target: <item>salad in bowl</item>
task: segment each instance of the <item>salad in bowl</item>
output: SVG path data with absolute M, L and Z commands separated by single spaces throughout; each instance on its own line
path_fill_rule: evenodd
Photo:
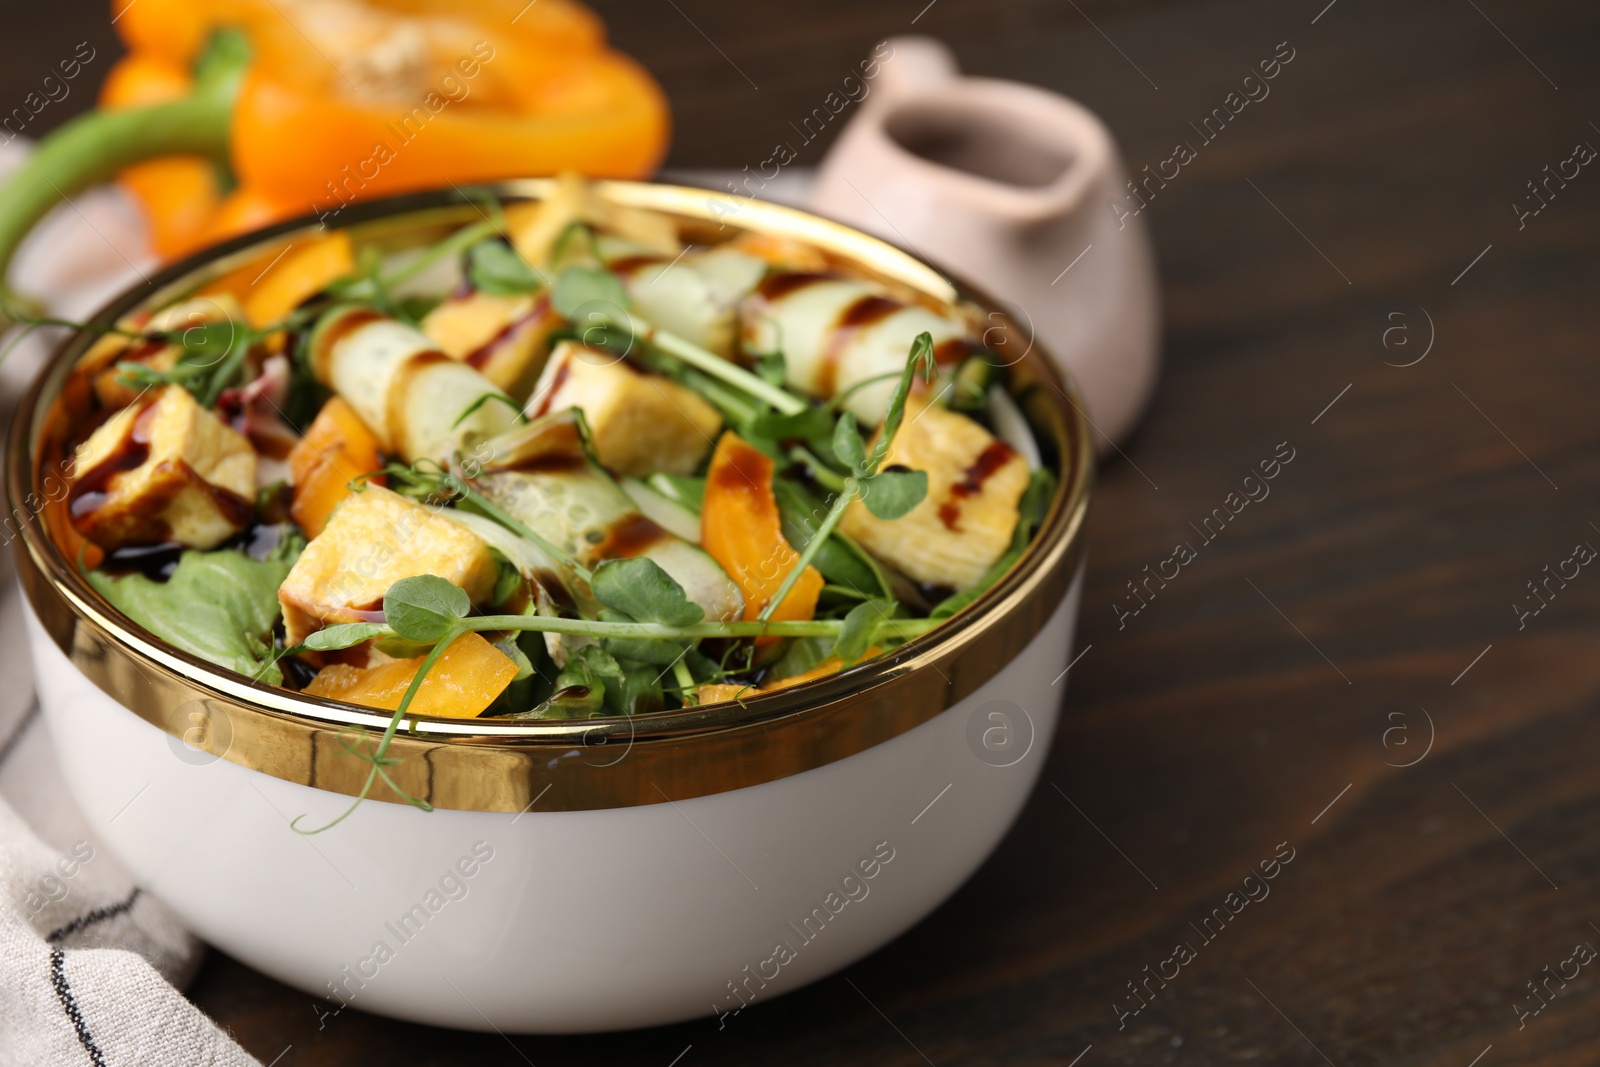
M 345 230 L 317 237 L 162 307 L 123 317 L 81 359 L 66 395 L 74 425 L 55 533 L 105 600 L 157 636 L 220 666 L 306 694 L 394 712 L 391 731 L 408 715 L 517 720 L 627 716 L 740 700 L 826 676 L 933 630 L 992 585 L 1024 552 L 1056 489 L 973 308 L 940 306 L 835 268 L 804 245 L 751 234 L 708 247 L 685 244 L 666 216 L 609 204 L 574 177 L 542 201 L 506 206 L 484 200 L 483 216 L 401 256 L 354 248 Z M 371 751 L 370 786 L 381 773 L 382 744 Z
M 541 179 L 353 205 L 332 230 L 307 220 L 251 235 L 175 266 L 76 329 L 37 379 L 12 426 L 6 480 L 42 706 L 72 795 L 121 860 L 196 933 L 255 967 L 318 995 L 419 1021 L 517 1031 L 592 1030 L 672 1021 L 796 988 L 872 950 L 939 905 L 995 846 L 1035 783 L 1053 732 L 1074 629 L 1093 450 L 1071 387 L 994 302 L 876 239 L 789 209 L 652 184 Z M 473 868 L 472 905 L 444 905 L 439 871 Z M 606 917 L 568 930 L 568 914 Z

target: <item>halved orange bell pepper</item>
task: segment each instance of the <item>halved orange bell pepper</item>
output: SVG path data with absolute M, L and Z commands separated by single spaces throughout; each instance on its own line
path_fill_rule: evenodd
M 378 439 L 349 405 L 340 397 L 332 397 L 325 403 L 302 439 L 295 444 L 288 457 L 293 485 L 291 516 L 309 538 L 321 532 L 334 508 L 350 494 L 350 482 L 357 477 L 378 470 L 382 465 Z M 383 484 L 383 477 L 368 479 L 376 484 Z
M 74 120 L 50 135 L 0 189 L 0 270 L 33 223 L 61 199 L 120 172 L 147 209 L 157 250 L 170 256 L 253 226 L 313 212 L 325 218 L 355 200 L 417 188 L 573 171 L 594 177 L 646 177 L 664 155 L 669 126 L 665 97 L 639 65 L 607 48 L 599 19 L 575 0 L 484 0 L 469 6 L 453 0 L 354 0 L 334 6 L 299 0 L 115 0 L 118 30 L 130 51 L 109 76 L 102 109 Z
M 481 714 L 517 675 L 517 665 L 479 634 L 470 632 L 455 639 L 432 666 L 408 708 L 410 714 L 457 718 L 474 718 Z M 423 660 L 419 658 L 399 659 L 363 669 L 345 664 L 333 664 L 321 669 L 303 691 L 309 695 L 340 700 L 382 710 L 396 711 Z
M 745 619 L 755 619 L 778 590 L 800 556 L 783 537 L 779 509 L 771 486 L 775 463 L 732 431 L 725 431 L 718 443 L 708 472 L 701 514 L 701 543 L 741 589 L 745 602 Z M 770 617 L 775 620 L 806 620 L 812 618 L 825 579 L 815 568 L 808 566 Z M 758 643 L 777 639 L 763 638 Z

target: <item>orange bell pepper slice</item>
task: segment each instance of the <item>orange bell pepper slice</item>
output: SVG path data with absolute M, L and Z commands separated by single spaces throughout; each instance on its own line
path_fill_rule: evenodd
M 289 245 L 279 260 L 254 282 L 244 299 L 244 309 L 252 326 L 260 327 L 281 320 L 308 298 L 325 289 L 330 283 L 353 273 L 356 267 L 351 238 L 346 230 L 334 230 L 323 235 Z
M 410 714 L 454 718 L 474 718 L 481 714 L 517 675 L 517 665 L 478 633 L 469 632 L 457 637 L 432 666 L 407 709 Z M 336 663 L 323 668 L 303 690 L 306 694 L 391 711 L 396 710 L 421 665 L 423 657 L 400 659 L 365 668 Z
M 303 438 L 295 444 L 288 457 L 293 483 L 291 516 L 308 538 L 318 536 L 336 506 L 351 493 L 350 484 L 353 479 L 380 469 L 383 464 L 378 439 L 349 405 L 340 397 L 333 397 L 324 404 Z M 383 477 L 368 479 L 376 484 L 383 484 Z
M 708 472 L 701 517 L 701 546 L 721 564 L 744 594 L 746 619 L 756 619 L 800 557 L 783 536 L 779 510 L 772 488 L 774 461 L 729 430 L 719 440 Z M 808 566 L 770 617 L 776 620 L 807 620 L 813 617 L 824 579 L 815 567 Z M 777 639 L 761 638 L 757 644 Z

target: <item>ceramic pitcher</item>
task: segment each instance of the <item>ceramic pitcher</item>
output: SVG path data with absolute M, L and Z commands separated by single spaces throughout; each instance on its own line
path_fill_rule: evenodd
M 814 210 L 883 237 L 961 276 L 1006 302 L 1016 320 L 1064 364 L 1085 395 L 1101 452 L 1128 436 L 1153 390 L 1159 364 L 1159 302 L 1153 255 L 1142 219 L 1112 208 L 1126 196 L 1122 162 L 1108 130 L 1092 113 L 1070 99 L 1031 85 L 961 76 L 949 48 L 930 37 L 892 38 L 861 109 L 823 162 L 811 194 Z

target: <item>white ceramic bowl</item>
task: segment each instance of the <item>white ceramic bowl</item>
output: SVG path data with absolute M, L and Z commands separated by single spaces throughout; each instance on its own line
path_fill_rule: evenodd
M 903 932 L 947 898 L 998 844 L 1034 785 L 1053 736 L 1076 615 L 1092 448 L 1067 386 L 1037 350 L 1011 370 L 1063 487 L 1032 549 L 1001 583 L 949 624 L 885 657 L 811 684 L 733 704 L 640 717 L 561 723 L 477 723 L 427 719 L 395 745 L 400 784 L 437 805 L 433 812 L 371 799 L 332 831 L 306 838 L 288 828 L 297 814 L 318 825 L 345 808 L 365 769 L 340 748 L 341 729 L 381 727 L 388 715 L 256 685 L 169 647 L 94 597 L 45 530 L 62 418 L 52 410 L 90 336 L 70 339 L 42 373 L 12 426 L 7 478 L 22 581 L 34 613 L 29 626 L 41 700 L 69 786 L 91 824 L 136 877 L 201 937 L 279 980 L 341 1005 L 431 1024 L 509 1032 L 578 1032 L 644 1026 L 736 1011 L 834 972 Z M 937 301 L 975 297 L 883 242 L 786 208 L 748 204 L 738 226 L 807 241 L 840 262 Z M 110 322 L 141 303 L 161 304 L 311 229 L 304 221 L 254 235 L 180 265 L 108 307 L 95 321 Z M 402 235 L 470 216 L 453 192 L 374 203 L 345 213 L 363 234 Z M 607 183 L 601 195 L 676 215 L 688 233 L 713 236 L 719 219 L 702 192 L 658 185 Z M 549 184 L 533 180 L 498 187 L 505 197 L 542 197 Z

